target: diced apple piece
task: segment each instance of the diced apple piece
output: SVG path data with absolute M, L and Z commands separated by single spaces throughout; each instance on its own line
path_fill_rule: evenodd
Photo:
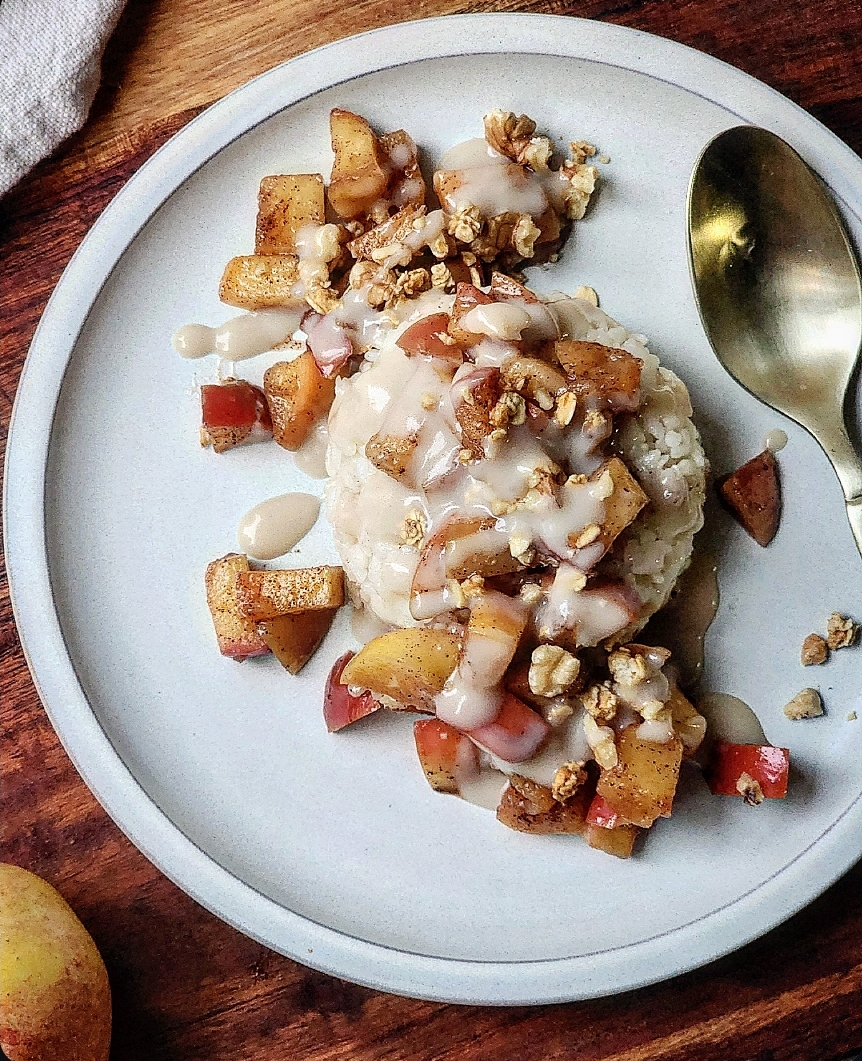
M 649 501 L 648 497 L 620 457 L 613 456 L 602 464 L 589 478 L 590 483 L 598 483 L 606 471 L 610 476 L 613 486 L 613 491 L 604 501 L 604 517 L 601 523 L 599 535 L 597 539 L 607 551 L 616 539 L 636 518 Z
M 564 804 L 553 800 L 548 789 L 535 784 L 533 790 L 522 784 L 526 779 L 514 777 L 505 790 L 497 810 L 497 819 L 503 824 L 512 829 L 537 835 L 561 834 L 582 835 L 585 829 L 585 817 L 589 794 L 580 791 Z
M 553 407 L 553 398 L 566 390 L 567 383 L 562 373 L 550 363 L 539 358 L 525 357 L 512 357 L 501 368 L 500 383 L 504 390 L 517 392 L 527 399 L 531 399 L 547 411 Z
M 329 732 L 335 732 L 380 709 L 382 705 L 367 691 L 357 695 L 352 694 L 347 685 L 341 683 L 341 679 L 344 669 L 354 656 L 353 652 L 347 652 L 336 660 L 328 677 L 324 695 L 324 719 Z
M 255 656 L 267 654 L 270 650 L 257 628 L 256 623 L 246 617 L 240 609 L 237 596 L 237 583 L 239 575 L 250 570 L 246 555 L 232 553 L 212 562 L 207 566 L 205 577 L 207 602 L 213 622 L 220 652 L 239 661 Z
M 304 612 L 336 609 L 344 603 L 344 583 L 343 568 L 334 566 L 321 566 L 312 568 L 284 570 L 241 571 L 237 579 L 237 598 L 240 610 L 246 617 L 255 622 L 267 621 L 283 615 Z
M 491 414 L 501 395 L 500 370 L 492 367 L 475 369 L 454 383 L 452 390 L 452 398 L 455 417 L 460 427 L 461 441 L 464 448 L 469 450 L 474 459 L 482 459 L 485 455 L 483 443 L 494 428 L 491 419 Z
M 539 302 L 538 297 L 526 287 L 507 275 L 497 272 L 492 273 L 490 288 L 492 296 L 501 301 L 518 301 L 528 304 L 535 304 Z
M 201 386 L 202 422 L 200 438 L 203 446 L 211 446 L 216 453 L 221 453 L 242 443 L 267 440 L 272 437 L 272 423 L 264 392 L 259 388 L 243 380 L 228 380 L 220 384 L 209 384 Z
M 389 198 L 398 209 L 408 205 L 419 207 L 424 205 L 426 187 L 419 163 L 417 146 L 410 136 L 404 129 L 382 135 L 379 140 L 381 149 L 388 158 L 393 173 L 390 177 Z
M 272 418 L 274 439 L 283 447 L 292 451 L 298 450 L 309 434 L 315 422 L 328 412 L 335 394 L 335 380 L 322 374 L 311 352 L 307 351 L 293 361 L 279 362 L 268 369 L 264 376 L 264 389 Z
M 317 649 L 331 626 L 337 609 L 333 608 L 282 615 L 259 623 L 260 632 L 269 648 L 283 666 L 293 675 L 297 675 Z
M 767 449 L 720 481 L 718 487 L 721 499 L 725 506 L 754 540 L 763 547 L 769 544 L 777 532 L 781 511 L 781 493 L 777 462 L 773 453 Z
M 682 742 L 677 736 L 664 743 L 639 739 L 636 724 L 622 730 L 617 739 L 618 766 L 602 772 L 596 790 L 616 812 L 628 822 L 647 828 L 659 817 L 669 817 L 677 785 L 682 754 Z
M 381 695 L 387 695 L 401 704 L 434 711 L 434 698 L 441 690 L 457 663 L 460 644 L 456 635 L 443 630 L 416 628 L 407 628 L 389 632 L 368 642 L 348 664 L 342 676 L 343 683 Z
M 500 710 L 494 721 L 469 732 L 471 738 L 479 745 L 506 762 L 518 763 L 529 760 L 550 735 L 551 727 L 543 718 L 511 693 L 503 691 Z
M 323 225 L 325 218 L 324 183 L 322 175 L 318 174 L 267 175 L 262 179 L 259 190 L 255 242 L 255 255 L 280 255 L 296 253 L 296 236 L 301 229 L 311 225 Z
M 466 766 L 478 773 L 478 753 L 469 738 L 453 727 L 437 719 L 425 719 L 414 722 L 414 735 L 418 756 L 428 782 L 435 790 L 452 794 L 459 794 L 458 773 Z
M 416 235 L 415 222 L 424 217 L 425 210 L 411 205 L 405 207 L 350 242 L 347 247 L 356 260 L 375 260 L 379 264 L 391 255 L 398 255 L 399 251 L 404 248 L 405 242 Z M 385 249 L 384 255 L 378 254 Z
M 707 779 L 711 792 L 716 795 L 744 796 L 744 784 L 740 784 L 744 774 L 759 785 L 764 798 L 784 798 L 787 792 L 790 754 L 788 749 L 764 745 L 737 744 L 719 740 L 715 742 L 707 775 Z
M 303 301 L 294 291 L 299 279 L 298 260 L 295 256 L 271 254 L 233 257 L 226 265 L 219 286 L 219 299 L 226 304 L 252 311 L 299 304 Z
M 623 818 L 612 808 L 602 796 L 597 793 L 593 797 L 588 810 L 586 818 L 587 823 L 606 829 L 614 829 L 622 824 L 627 824 Z
M 406 437 L 387 434 L 382 436 L 379 432 L 370 438 L 365 447 L 365 455 L 375 466 L 397 481 L 404 481 L 408 474 L 413 453 L 418 444 L 418 436 L 414 434 Z
M 396 341 L 396 344 L 410 356 L 422 355 L 436 357 L 459 364 L 463 361 L 462 350 L 448 334 L 449 314 L 442 312 L 429 315 L 419 320 L 405 330 Z
M 634 411 L 639 405 L 642 362 L 625 350 L 609 347 L 599 343 L 567 339 L 554 342 L 554 353 L 569 378 L 569 388 L 589 406 L 596 403 L 605 406 L 614 412 L 623 411 Z
M 625 859 L 630 857 L 638 834 L 638 829 L 635 825 L 624 824 L 609 828 L 587 822 L 584 832 L 584 838 L 588 845 L 593 848 L 614 856 Z
M 485 305 L 493 303 L 495 299 L 470 283 L 457 283 L 454 303 L 451 311 L 448 332 L 463 349 L 477 344 L 487 337 L 481 334 L 470 332 L 461 327 L 459 322 L 468 313 L 478 305 Z
M 683 744 L 683 758 L 690 758 L 697 752 L 706 734 L 707 726 L 706 720 L 675 684 L 673 684 L 666 705 L 671 711 L 672 720 L 675 733 L 679 736 Z
M 369 212 L 377 201 L 384 197 L 389 179 L 389 167 L 378 139 L 365 119 L 351 112 L 336 108 L 331 111 L 330 122 L 332 148 L 335 155 L 328 192 L 330 204 L 340 217 L 347 220 L 357 218 Z

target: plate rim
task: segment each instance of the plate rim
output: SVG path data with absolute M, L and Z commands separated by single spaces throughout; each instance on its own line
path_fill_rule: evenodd
M 39 696 L 66 751 L 81 776 L 117 826 L 158 869 L 205 908 L 253 939 L 312 968 L 371 987 L 417 998 L 469 1004 L 516 1005 L 572 1001 L 626 991 L 690 971 L 736 949 L 781 923 L 824 891 L 859 859 L 849 839 L 862 828 L 862 794 L 816 839 L 775 876 L 703 918 L 659 936 L 592 955 L 521 962 L 493 962 L 431 957 L 357 939 L 284 908 L 220 866 L 167 818 L 124 765 L 86 700 L 64 641 L 51 590 L 45 534 L 45 482 L 55 409 L 65 371 L 87 318 L 113 268 L 154 213 L 197 170 L 246 131 L 305 98 L 358 77 L 427 60 L 459 56 L 515 53 L 557 56 L 620 66 L 694 93 L 721 106 L 744 122 L 767 124 L 795 146 L 815 168 L 829 167 L 831 191 L 846 204 L 862 183 L 862 159 L 814 117 L 770 87 L 718 59 L 671 40 L 628 27 L 565 16 L 513 13 L 441 16 L 383 27 L 327 44 L 270 69 L 207 108 L 157 150 L 108 205 L 74 253 L 49 300 L 33 338 L 19 381 L 10 423 L 4 475 L 4 541 L 12 606 L 23 650 Z M 698 953 L 680 954 L 688 936 L 697 939 Z M 816 883 L 809 880 L 816 857 Z M 467 30 L 453 33 L 453 22 Z

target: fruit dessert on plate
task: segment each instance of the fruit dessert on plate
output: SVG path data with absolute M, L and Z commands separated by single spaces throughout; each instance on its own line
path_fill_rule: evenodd
M 216 352 L 229 363 L 281 347 L 259 387 L 233 376 L 203 387 L 203 443 L 219 451 L 269 437 L 304 460 L 325 448 L 325 506 L 343 568 L 252 569 L 245 554 L 229 554 L 209 566 L 206 589 L 222 653 L 241 659 L 271 651 L 295 674 L 313 653 L 347 595 L 378 636 L 335 662 L 325 693 L 324 718 L 331 732 L 382 709 L 419 713 L 413 729 L 420 762 L 432 787 L 495 809 L 500 821 L 520 831 L 582 834 L 590 845 L 625 858 L 639 833 L 670 814 L 682 762 L 699 751 L 707 724 L 680 689 L 668 649 L 637 640 L 651 616 L 665 605 L 691 559 L 694 535 L 702 526 L 707 466 L 684 383 L 648 351 L 645 340 L 604 314 L 592 289 L 540 294 L 525 285 L 522 268 L 555 259 L 575 223 L 583 216 L 598 176 L 592 145 L 574 141 L 564 162 L 530 119 L 496 110 L 485 118 L 485 138 L 455 146 L 441 158 L 433 176 L 432 208 L 414 142 L 403 130 L 379 137 L 359 115 L 336 109 L 331 118 L 335 159 L 328 189 L 321 174 L 268 176 L 261 183 L 255 254 L 232 259 L 221 280 L 221 299 L 249 312 L 218 329 L 188 326 L 175 335 L 175 347 L 190 357 Z

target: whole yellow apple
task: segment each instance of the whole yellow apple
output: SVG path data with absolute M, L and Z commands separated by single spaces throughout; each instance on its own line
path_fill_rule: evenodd
M 10 1061 L 108 1061 L 111 1031 L 111 997 L 106 969 L 92 938 L 60 894 L 41 878 L 17 866 L 0 863 L 0 1046 Z

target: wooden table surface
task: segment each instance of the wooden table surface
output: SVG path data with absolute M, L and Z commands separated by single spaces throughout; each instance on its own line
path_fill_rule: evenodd
M 135 849 L 106 815 L 75 772 L 38 701 L 17 639 L 5 582 L 0 607 L 0 662 L 3 691 L 2 858 L 34 870 L 57 886 L 87 925 L 105 958 L 114 992 L 113 1059 L 298 1059 L 518 1061 L 837 1061 L 862 1049 L 862 863 L 791 921 L 733 955 L 667 983 L 598 1001 L 536 1008 L 461 1008 L 387 996 L 304 968 L 239 935 L 178 890 Z M 158 146 L 205 106 L 272 65 L 325 42 L 404 18 L 466 11 L 523 10 L 597 18 L 659 34 L 710 53 L 748 72 L 796 101 L 862 154 L 862 2 L 853 0 L 554 0 L 419 0 L 400 9 L 385 0 L 357 0 L 342 9 L 330 0 L 131 0 L 105 56 L 103 85 L 86 127 L 0 203 L 0 295 L 2 299 L 0 378 L 4 440 L 17 380 L 37 319 L 71 254 L 112 196 Z

